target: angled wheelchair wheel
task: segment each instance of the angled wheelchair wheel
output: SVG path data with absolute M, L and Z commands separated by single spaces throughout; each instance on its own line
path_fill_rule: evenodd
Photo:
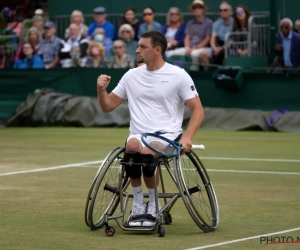
M 188 211 L 192 218 L 199 228 L 205 232 L 209 232 L 213 231 L 218 227 L 219 223 L 219 211 L 217 199 L 212 183 L 206 170 L 203 164 L 197 155 L 193 151 L 189 151 L 184 156 L 177 158 L 177 163 L 175 169 L 175 174 L 183 201 Z
M 128 185 L 129 181 L 121 167 L 118 160 L 119 159 L 123 158 L 123 156 L 125 149 L 124 147 L 118 147 L 111 151 L 108 155 L 100 167 L 93 181 L 90 189 L 88 195 L 85 210 L 85 219 L 87 226 L 94 230 L 102 228 L 104 225 L 104 214 L 112 215 L 115 211 L 119 204 L 120 199 L 119 194 L 121 185 L 125 190 Z M 122 171 L 122 176 L 120 179 L 120 171 Z

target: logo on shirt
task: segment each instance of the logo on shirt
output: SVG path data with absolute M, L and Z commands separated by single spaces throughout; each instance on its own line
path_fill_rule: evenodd
M 191 87 L 192 92 L 193 91 L 195 91 L 195 86 L 193 84 Z
M 160 81 L 163 83 L 168 83 L 170 81 Z

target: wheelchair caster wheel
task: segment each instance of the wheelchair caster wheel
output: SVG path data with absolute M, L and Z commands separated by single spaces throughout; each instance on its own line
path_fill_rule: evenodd
M 110 226 L 108 230 L 106 227 L 105 232 L 106 236 L 109 236 L 110 237 L 114 235 L 116 231 L 114 227 Z
M 159 227 L 157 233 L 158 231 L 158 236 L 160 237 L 164 237 L 165 233 L 165 231 L 163 227 Z
M 172 218 L 171 214 L 166 214 L 164 220 L 165 218 L 165 224 L 168 225 L 172 224 Z

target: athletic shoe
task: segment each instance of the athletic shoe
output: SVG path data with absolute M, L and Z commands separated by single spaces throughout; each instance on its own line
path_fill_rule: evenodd
M 142 225 L 142 221 L 130 221 L 132 216 L 138 215 L 145 214 L 146 210 L 146 203 L 142 204 L 133 204 L 132 209 L 129 220 L 129 226 L 133 226 L 137 227 Z
M 148 205 L 146 214 L 149 214 L 150 215 L 156 219 L 159 215 L 156 214 L 156 208 L 155 203 L 149 203 Z M 155 225 L 156 221 L 144 221 L 143 224 L 143 226 L 153 226 Z M 161 210 L 161 206 L 159 204 L 159 211 Z

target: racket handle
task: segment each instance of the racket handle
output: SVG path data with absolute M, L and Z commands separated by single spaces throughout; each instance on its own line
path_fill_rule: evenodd
M 195 150 L 205 150 L 205 146 L 203 145 L 192 145 L 192 149 Z

